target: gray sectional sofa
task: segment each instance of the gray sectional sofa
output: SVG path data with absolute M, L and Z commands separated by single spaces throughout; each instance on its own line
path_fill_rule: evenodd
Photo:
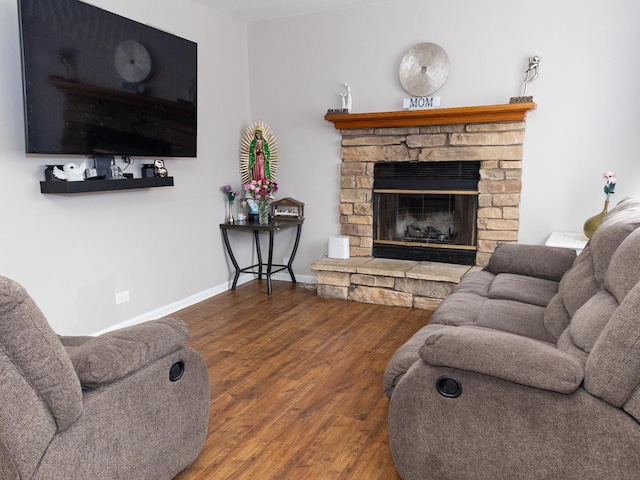
M 485 270 L 467 275 L 434 313 L 429 323 L 397 350 L 388 364 L 384 378 L 384 389 L 390 400 L 388 421 L 391 448 L 396 467 L 404 480 L 445 479 L 640 479 L 640 200 L 627 198 L 610 211 L 584 250 L 576 257 L 572 250 L 520 244 L 500 244 Z

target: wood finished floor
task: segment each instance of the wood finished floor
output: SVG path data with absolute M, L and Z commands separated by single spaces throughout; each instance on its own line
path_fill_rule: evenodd
M 286 282 L 274 282 L 272 296 L 266 295 L 266 281 L 256 280 L 175 313 L 188 324 L 192 335 L 188 345 L 200 352 L 207 362 L 211 386 L 211 402 L 209 432 L 203 451 L 192 466 L 177 476 L 177 480 L 259 479 L 332 480 L 398 480 L 389 449 L 387 427 L 388 401 L 382 390 L 382 378 L 385 367 L 393 352 L 416 331 L 428 322 L 431 311 L 357 303 L 348 301 L 318 298 L 315 291 Z

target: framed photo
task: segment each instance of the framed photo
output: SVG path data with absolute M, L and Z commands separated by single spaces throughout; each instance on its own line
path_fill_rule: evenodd
M 272 214 L 274 218 L 283 219 L 293 219 L 295 220 L 304 218 L 304 203 L 301 202 L 289 197 L 272 202 Z

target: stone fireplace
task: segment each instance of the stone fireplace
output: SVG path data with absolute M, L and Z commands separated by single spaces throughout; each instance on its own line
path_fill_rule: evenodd
M 341 150 L 342 164 L 339 220 L 341 235 L 349 237 L 351 259 L 338 262 L 326 259 L 311 266 L 318 271 L 318 295 L 356 299 L 360 284 L 351 282 L 353 273 L 357 282 L 374 283 L 382 279 L 362 278 L 361 272 L 375 272 L 374 264 L 381 267 L 385 277 L 409 279 L 413 267 L 419 267 L 431 279 L 437 277 L 432 270 L 447 270 L 446 281 L 451 283 L 450 271 L 466 273 L 471 266 L 483 267 L 499 242 L 516 242 L 518 238 L 522 159 L 526 112 L 535 108 L 535 103 L 528 103 L 361 114 L 327 114 L 324 119 L 333 122 L 342 135 Z M 380 188 L 374 173 L 384 164 L 428 166 L 426 174 L 407 175 L 413 183 L 420 176 L 428 180 L 438 176 L 430 172 L 431 167 L 446 164 L 454 173 L 468 164 L 478 165 L 477 184 L 471 189 L 445 188 L 446 192 L 434 191 L 429 184 L 413 187 Z M 374 207 L 384 208 L 402 215 L 411 204 L 432 202 L 440 204 L 441 217 L 452 216 L 451 227 L 441 226 L 444 220 L 426 217 L 408 222 L 408 227 L 429 238 L 410 241 L 398 232 L 408 228 L 398 219 L 385 226 L 374 220 Z M 408 244 L 416 252 L 437 250 L 445 246 L 450 251 L 463 251 L 466 261 L 437 260 L 428 255 L 383 255 L 389 245 Z M 457 230 L 460 223 L 469 222 L 475 223 L 472 233 L 461 233 Z M 406 282 L 384 281 L 387 289 L 397 292 L 396 284 L 406 289 Z M 378 190 L 397 190 L 397 196 L 379 199 Z M 393 240 L 379 238 L 380 230 L 393 229 Z M 454 212 L 470 206 L 476 211 L 464 215 Z M 393 264 L 403 271 L 397 274 L 384 269 Z M 411 299 L 402 301 L 416 307 L 415 295 L 411 293 Z M 341 274 L 350 274 L 348 286 Z M 451 239 L 452 235 L 466 237 L 460 241 Z M 342 288 L 336 296 L 334 287 Z M 399 304 L 394 301 L 379 303 Z M 427 246 L 427 240 L 436 240 Z M 449 204 L 457 205 L 451 210 Z

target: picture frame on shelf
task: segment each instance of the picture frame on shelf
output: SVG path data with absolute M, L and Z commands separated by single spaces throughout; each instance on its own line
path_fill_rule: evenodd
M 288 219 L 293 220 L 304 219 L 304 203 L 290 197 L 287 197 L 273 202 L 271 206 L 272 210 L 271 214 L 273 218 L 286 220 Z

